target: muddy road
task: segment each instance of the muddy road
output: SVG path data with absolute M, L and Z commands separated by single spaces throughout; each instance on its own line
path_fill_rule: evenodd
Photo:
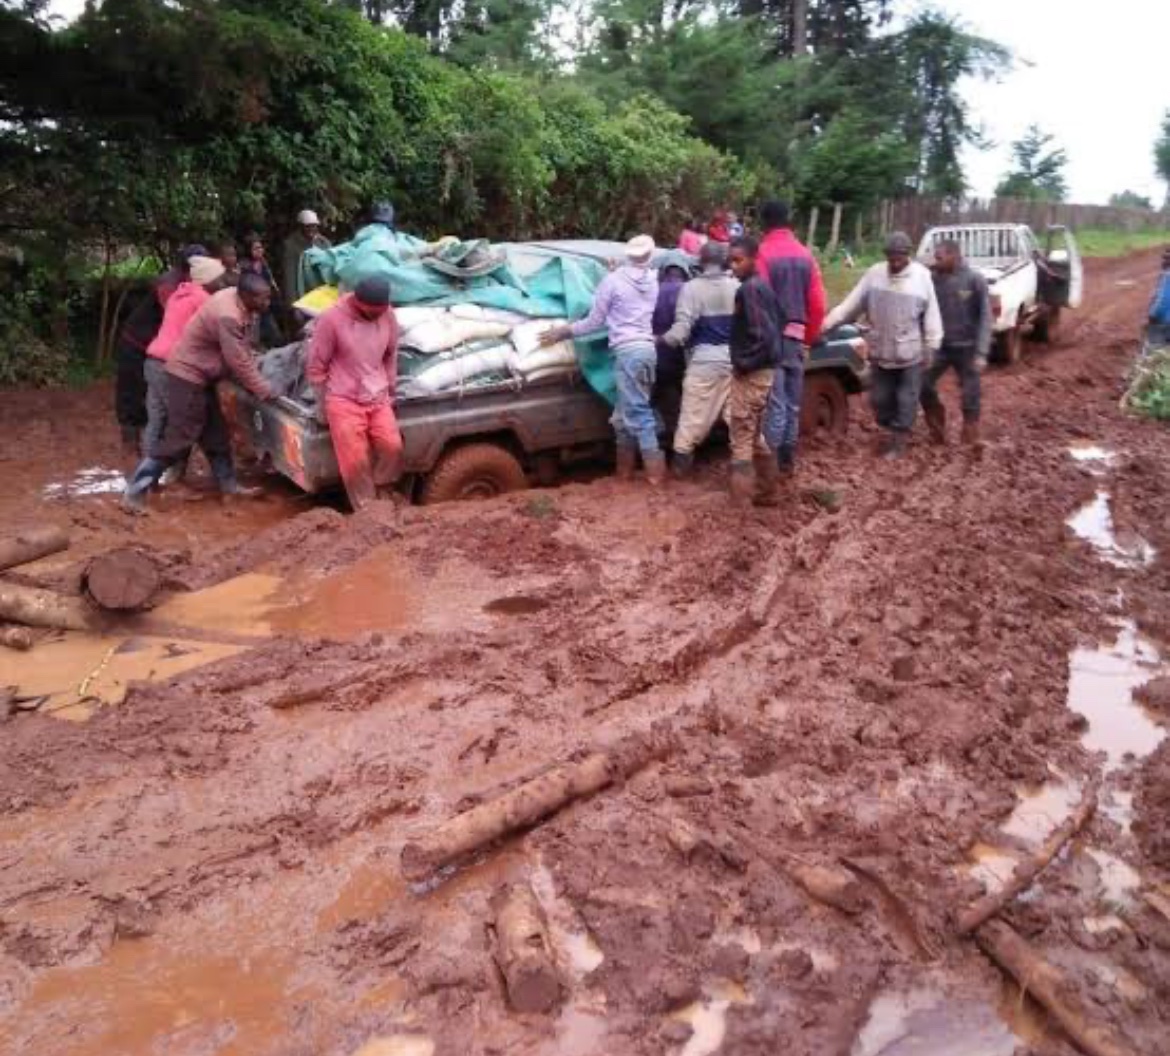
M 467 507 L 374 510 L 349 519 L 271 481 L 264 502 L 225 506 L 194 488 L 166 496 L 145 523 L 120 516 L 112 492 L 119 464 L 104 391 L 0 395 L 2 526 L 54 522 L 72 527 L 76 546 L 11 577 L 71 590 L 85 555 L 134 540 L 161 554 L 171 595 L 154 611 L 96 634 L 46 637 L 28 654 L 0 650 L 0 681 L 44 702 L 0 723 L 0 1052 L 80 1056 L 331 1056 L 407 1054 L 913 1056 L 1065 1056 L 1077 1049 L 954 925 L 955 913 L 1009 876 L 1073 811 L 1091 782 L 1102 781 L 1097 815 L 1004 919 L 1078 986 L 1088 1016 L 1145 1056 L 1170 1050 L 1170 682 L 1170 429 L 1126 419 L 1117 407 L 1157 255 L 1090 264 L 1090 300 L 1058 349 L 1031 348 L 1022 366 L 988 372 L 983 459 L 917 442 L 904 464 L 875 463 L 868 414 L 858 404 L 847 440 L 810 450 L 785 508 L 744 514 L 727 509 L 724 461 L 713 457 L 695 481 L 654 495 L 604 479 Z M 414 884 L 400 870 L 401 848 L 451 817 L 589 752 L 623 752 L 648 749 L 633 775 Z M 560 995 L 550 1013 L 515 1012 L 494 959 L 494 896 L 509 885 L 529 885 L 543 911 Z M 794 863 L 842 869 L 860 897 L 846 912 L 810 895 Z

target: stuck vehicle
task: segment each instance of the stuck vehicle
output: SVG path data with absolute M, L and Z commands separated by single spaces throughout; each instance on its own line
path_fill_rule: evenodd
M 611 406 L 591 388 L 579 371 L 521 378 L 427 393 L 405 386 L 395 402 L 396 414 L 404 443 L 401 487 L 412 500 L 423 504 L 489 497 L 526 488 L 530 483 L 553 484 L 564 467 L 612 456 Z M 318 422 L 312 407 L 287 395 L 263 403 L 231 381 L 221 384 L 221 401 L 237 435 L 264 463 L 312 495 L 340 488 L 340 477 L 328 427 Z M 863 390 L 865 378 L 865 342 L 856 328 L 844 327 L 820 340 L 809 355 L 802 413 L 802 432 L 840 434 L 848 427 L 848 396 Z M 620 243 L 559 242 L 523 245 L 523 251 L 534 256 L 575 255 L 604 260 L 621 253 Z
M 1025 224 L 969 224 L 934 227 L 925 234 L 918 251 L 918 260 L 928 266 L 932 263 L 936 246 L 951 239 L 959 245 L 968 264 L 985 276 L 989 283 L 994 321 L 995 348 L 998 358 L 1010 365 L 1019 362 L 1024 337 L 1052 344 L 1058 340 L 1064 310 L 1080 307 L 1084 288 L 1083 263 L 1073 234 L 1063 226 L 1048 227 L 1043 248 L 1033 231 Z

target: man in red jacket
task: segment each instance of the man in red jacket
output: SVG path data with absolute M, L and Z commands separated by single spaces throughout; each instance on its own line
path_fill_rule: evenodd
M 328 423 L 343 481 L 353 509 L 358 510 L 376 498 L 377 488 L 390 484 L 398 476 L 403 445 L 393 406 L 397 378 L 398 324 L 390 304 L 391 290 L 388 278 L 370 277 L 359 282 L 354 291 L 316 321 L 306 364 L 306 377 L 317 393 L 318 412 Z
M 783 350 L 775 374 L 764 419 L 764 437 L 775 454 L 781 474 L 791 474 L 795 467 L 803 383 L 805 352 L 819 337 L 826 313 L 826 293 L 820 269 L 811 252 L 797 239 L 790 226 L 790 210 L 786 203 L 772 200 L 762 204 L 760 216 L 764 232 L 756 264 L 757 272 L 768 281 L 778 301 L 783 321 Z

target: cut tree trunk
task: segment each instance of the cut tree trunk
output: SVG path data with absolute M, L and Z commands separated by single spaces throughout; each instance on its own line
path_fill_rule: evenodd
M 0 626 L 0 645 L 19 651 L 29 651 L 33 645 L 33 636 L 27 627 L 7 626 Z
M 65 596 L 41 589 L 0 581 L 0 619 L 23 625 L 68 630 L 85 630 L 91 626 L 91 615 L 81 598 Z
M 52 526 L 21 531 L 15 537 L 0 540 L 0 570 L 12 568 L 67 549 L 71 543 L 68 532 L 61 528 Z
M 562 991 L 560 978 L 556 970 L 544 915 L 528 884 L 517 884 L 498 892 L 493 899 L 495 944 L 493 953 L 506 985 L 509 1001 L 515 1011 L 523 1013 L 548 1013 L 559 1003 Z
M 621 769 L 606 754 L 592 754 L 580 763 L 557 767 L 496 798 L 457 815 L 430 832 L 405 844 L 400 859 L 403 876 L 412 881 L 422 880 L 443 866 L 514 831 L 531 826 L 574 800 L 593 794 L 622 776 Z
M 146 608 L 157 596 L 162 581 L 157 564 L 149 554 L 133 548 L 123 548 L 94 557 L 87 566 L 82 578 L 82 587 L 88 597 L 101 608 L 110 611 L 133 612 Z
M 1005 971 L 1014 977 L 1022 989 L 1042 1005 L 1078 1048 L 1089 1056 L 1137 1056 L 1135 1050 L 1108 1025 L 1095 1019 L 1074 983 L 1063 973 L 1043 959 L 1020 935 L 1004 922 L 997 920 L 982 925 L 975 933 L 975 938 L 985 953 Z

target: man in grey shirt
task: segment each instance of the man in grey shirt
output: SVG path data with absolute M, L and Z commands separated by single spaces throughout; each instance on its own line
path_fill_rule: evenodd
M 938 393 L 938 383 L 948 370 L 954 369 L 960 381 L 963 422 L 962 443 L 978 448 L 980 441 L 981 377 L 989 355 L 992 337 L 992 314 L 988 284 L 983 276 L 966 265 L 958 242 L 947 240 L 936 246 L 933 280 L 943 325 L 943 341 L 923 379 L 921 403 L 932 438 L 938 444 L 946 443 L 946 411 Z

